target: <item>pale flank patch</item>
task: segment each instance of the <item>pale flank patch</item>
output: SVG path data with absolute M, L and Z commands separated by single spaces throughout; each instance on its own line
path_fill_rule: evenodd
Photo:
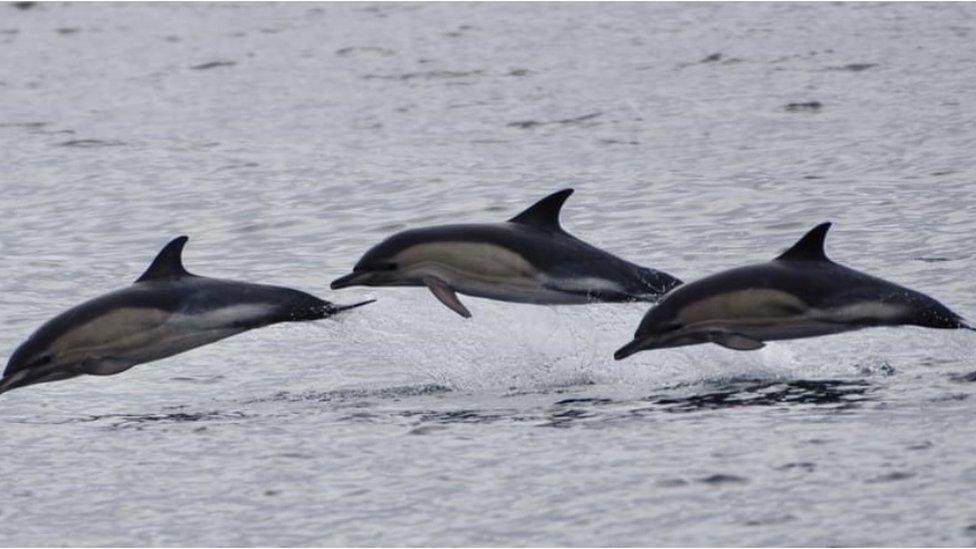
M 195 330 L 204 330 L 223 329 L 244 322 L 249 322 L 261 319 L 265 317 L 274 310 L 275 306 L 267 303 L 250 303 L 234 305 L 192 314 L 177 313 L 169 320 L 169 324 L 175 329 L 190 331 Z
M 716 295 L 690 304 L 682 308 L 677 316 L 677 320 L 686 326 L 704 322 L 726 320 L 749 319 L 753 320 L 768 319 L 782 319 L 801 316 L 808 310 L 807 304 L 790 293 L 769 289 L 747 289 Z
M 558 278 L 554 278 L 546 277 L 548 285 L 567 291 L 582 292 L 597 292 L 601 291 L 621 293 L 626 293 L 624 289 L 617 283 L 608 279 L 592 277 L 568 278 L 564 277 Z
M 816 315 L 825 318 L 841 322 L 852 322 L 870 319 L 882 323 L 895 321 L 904 315 L 905 307 L 899 304 L 878 302 L 858 302 L 827 310 L 817 311 Z

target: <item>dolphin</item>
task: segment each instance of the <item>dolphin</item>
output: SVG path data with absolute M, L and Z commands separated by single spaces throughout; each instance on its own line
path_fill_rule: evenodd
M 673 276 L 628 262 L 578 239 L 563 230 L 559 222 L 559 211 L 574 189 L 565 189 L 547 196 L 506 222 L 487 224 L 457 224 L 411 229 L 394 234 L 367 251 L 358 262 L 351 273 L 331 282 L 332 290 L 354 286 L 426 286 L 443 304 L 463 317 L 468 318 L 472 315 L 458 298 L 457 293 L 510 302 L 540 304 L 580 304 L 596 302 L 652 301 L 682 282 Z
M 733 350 L 755 350 L 764 347 L 764 341 L 812 337 L 856 330 L 869 327 L 911 325 L 943 329 L 973 329 L 958 315 L 936 300 L 921 293 L 840 265 L 827 258 L 824 251 L 824 241 L 831 223 L 822 223 L 811 230 L 789 249 L 772 261 L 724 271 L 684 285 L 667 294 L 645 315 L 632 341 L 616 351 L 614 358 L 619 360 L 640 351 L 691 345 L 711 342 Z
M 130 286 L 89 300 L 62 313 L 40 326 L 11 356 L 0 380 L 0 393 L 23 386 L 72 378 L 81 375 L 116 375 L 138 364 L 161 359 L 253 329 L 281 322 L 323 319 L 341 311 L 366 304 L 371 301 L 341 307 L 294 289 L 197 276 L 186 272 L 180 255 L 189 237 L 181 236 L 170 242 L 162 249 L 146 271 Z

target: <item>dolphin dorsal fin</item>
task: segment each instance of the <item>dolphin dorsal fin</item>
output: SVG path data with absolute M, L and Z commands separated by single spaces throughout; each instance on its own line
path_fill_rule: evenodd
M 561 230 L 559 222 L 559 215 L 562 207 L 567 198 L 575 191 L 571 188 L 555 192 L 540 200 L 517 215 L 508 220 L 510 222 L 533 226 L 541 228 Z
M 151 280 L 172 279 L 189 276 L 193 276 L 183 268 L 181 255 L 184 247 L 188 240 L 188 236 L 180 236 L 169 242 L 158 254 L 149 267 L 135 282 L 141 282 Z
M 824 252 L 824 243 L 827 232 L 831 225 L 830 221 L 818 225 L 808 232 L 789 249 L 776 258 L 778 260 L 797 260 L 820 261 L 829 261 Z

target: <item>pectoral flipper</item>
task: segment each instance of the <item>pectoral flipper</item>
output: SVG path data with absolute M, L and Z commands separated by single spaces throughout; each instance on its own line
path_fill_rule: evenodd
M 422 280 L 438 300 L 455 312 L 465 318 L 470 318 L 471 314 L 467 308 L 461 303 L 455 291 L 447 283 L 440 279 L 432 276 L 425 276 Z

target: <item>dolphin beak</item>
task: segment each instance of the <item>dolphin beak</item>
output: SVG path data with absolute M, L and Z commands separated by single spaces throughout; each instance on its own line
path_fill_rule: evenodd
M 358 285 L 362 285 L 369 277 L 371 273 L 364 271 L 353 272 L 332 281 L 330 287 L 335 290 Z
M 25 385 L 24 379 L 26 376 L 26 371 L 22 371 L 0 379 L 0 393 L 3 393 L 15 388 Z
M 621 360 L 632 355 L 642 350 L 644 341 L 643 338 L 634 338 L 634 339 L 619 349 L 614 354 L 614 360 Z
M 39 368 L 29 368 L 20 370 L 0 379 L 0 394 L 4 393 L 10 390 L 35 384 L 66 379 L 80 375 L 78 371 L 73 372 L 60 368 L 41 367 Z

